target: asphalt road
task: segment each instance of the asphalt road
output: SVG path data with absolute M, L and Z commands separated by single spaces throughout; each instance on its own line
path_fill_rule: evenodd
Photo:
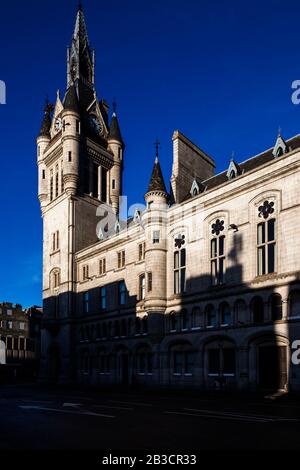
M 254 396 L 218 396 L 163 392 L 94 391 L 45 388 L 38 386 L 1 386 L 0 391 L 0 450 L 38 450 L 43 449 L 80 450 L 129 449 L 158 451 L 162 449 L 168 451 L 209 450 L 289 449 L 300 450 L 300 399 L 286 397 L 273 401 Z

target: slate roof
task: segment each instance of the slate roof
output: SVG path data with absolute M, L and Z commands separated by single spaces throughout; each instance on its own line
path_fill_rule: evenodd
M 167 192 L 162 172 L 160 164 L 158 158 L 156 158 L 153 169 L 149 185 L 147 193 L 148 192 L 154 192 L 158 191 L 159 192 L 163 192 L 167 194 Z

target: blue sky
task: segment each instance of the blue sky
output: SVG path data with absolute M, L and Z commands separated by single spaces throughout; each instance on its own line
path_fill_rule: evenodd
M 166 181 L 170 178 L 172 158 L 172 134 L 175 129 L 179 129 L 216 160 L 218 172 L 226 168 L 233 150 L 237 161 L 242 161 L 272 146 L 276 138 L 278 127 L 282 128 L 283 136 L 287 138 L 300 132 L 300 107 L 291 103 L 291 82 L 300 78 L 300 57 L 299 2 L 278 0 L 253 2 L 232 1 L 170 0 L 110 1 L 85 0 L 83 4 L 91 43 L 96 48 L 97 58 L 96 77 L 98 96 L 103 97 L 110 103 L 116 95 L 121 129 L 126 143 L 124 189 L 130 203 L 143 202 L 154 159 L 154 142 L 157 135 L 161 142 L 160 157 Z M 44 97 L 48 93 L 53 102 L 58 88 L 64 93 L 66 78 L 66 46 L 70 43 L 77 6 L 76 0 L 60 2 L 32 0 L 1 2 L 0 21 L 0 80 L 5 80 L 7 87 L 7 105 L 0 105 L 0 146 L 1 168 L 0 203 L 1 224 L 0 235 L 0 300 L 10 300 L 24 305 L 41 304 L 42 238 L 42 223 L 37 196 L 36 152 L 35 139 L 41 122 Z

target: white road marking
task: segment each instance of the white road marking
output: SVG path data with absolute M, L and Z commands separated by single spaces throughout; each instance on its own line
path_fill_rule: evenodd
M 66 407 L 77 408 L 81 406 L 82 406 L 82 404 L 72 403 L 63 403 L 63 407 Z
M 149 407 L 153 407 L 153 405 L 148 403 L 134 402 L 130 401 L 130 402 L 125 401 L 113 400 L 109 400 L 109 402 L 113 403 L 117 403 L 129 405 L 142 406 Z
M 262 420 L 256 419 L 252 419 L 247 417 L 241 418 L 243 417 L 233 416 L 228 416 L 217 414 L 209 414 L 201 413 L 203 414 L 197 413 L 199 414 L 184 412 L 174 412 L 166 411 L 165 414 L 180 415 L 196 417 L 200 417 L 208 419 L 214 418 L 218 419 L 227 420 L 233 420 L 242 421 L 266 423 L 270 421 L 269 420 L 261 419 Z
M 133 408 L 124 407 L 118 406 L 102 405 L 93 405 L 94 408 L 102 408 L 115 409 L 120 410 L 133 411 Z
M 230 411 L 232 412 L 223 412 L 215 410 L 208 410 L 184 408 L 184 410 L 211 414 L 211 413 L 215 414 L 219 414 L 223 416 L 234 416 L 238 417 L 256 419 L 260 420 L 263 419 L 269 421 L 298 421 L 298 419 L 282 417 L 279 416 L 253 415 L 240 414 L 236 412 Z
M 26 410 L 48 411 L 53 412 L 81 415 L 81 416 L 85 415 L 101 417 L 110 418 L 115 418 L 115 416 L 97 413 L 84 411 L 74 411 L 62 409 L 58 409 L 45 407 L 35 406 L 19 406 L 19 408 Z

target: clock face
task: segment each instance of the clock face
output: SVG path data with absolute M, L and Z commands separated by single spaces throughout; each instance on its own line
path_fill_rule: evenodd
M 58 132 L 62 129 L 62 120 L 60 117 L 56 119 L 55 124 L 55 131 Z
M 93 115 L 90 115 L 89 118 L 89 123 L 90 127 L 94 133 L 99 134 L 102 132 L 102 126 L 97 116 Z

